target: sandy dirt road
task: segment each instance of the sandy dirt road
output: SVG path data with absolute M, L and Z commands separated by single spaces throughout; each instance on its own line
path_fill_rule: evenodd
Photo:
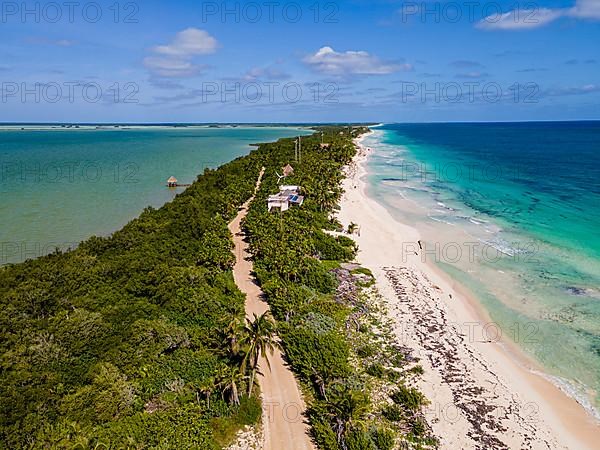
M 264 450 L 306 450 L 315 448 L 309 436 L 309 428 L 304 417 L 305 405 L 296 380 L 293 373 L 282 357 L 281 351 L 277 350 L 269 357 L 270 365 L 269 369 L 264 358 L 259 361 L 259 369 L 262 374 L 257 377 L 261 391 L 263 410 Z M 247 319 L 253 318 L 253 314 L 260 315 L 269 310 L 269 306 L 263 299 L 263 294 L 253 276 L 253 264 L 248 249 L 248 245 L 245 241 L 245 235 L 241 229 L 241 222 L 247 213 L 249 203 L 253 200 L 254 196 L 241 207 L 236 218 L 228 225 L 234 239 L 236 260 L 233 271 L 234 279 L 238 287 L 246 296 L 245 308 Z M 264 173 L 264 168 L 258 178 L 256 188 L 258 189 Z

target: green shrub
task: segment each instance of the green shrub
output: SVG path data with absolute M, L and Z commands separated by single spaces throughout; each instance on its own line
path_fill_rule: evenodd
M 240 400 L 240 404 L 234 416 L 234 420 L 240 425 L 252 425 L 257 423 L 260 421 L 262 413 L 262 407 L 260 399 L 255 397 L 251 397 L 243 396 Z
M 427 403 L 427 401 L 423 394 L 414 388 L 408 388 L 402 385 L 400 385 L 396 391 L 391 395 L 391 399 L 397 404 L 407 408 L 412 411 L 416 411 L 420 408 Z
M 384 367 L 380 364 L 378 362 L 367 367 L 366 372 L 370 375 L 378 378 L 382 378 L 383 377 L 385 373 Z
M 377 348 L 374 346 L 369 344 L 360 347 L 356 350 L 357 356 L 361 357 L 362 358 L 367 358 L 373 356 L 377 353 Z
M 402 375 L 401 373 L 395 370 L 389 370 L 387 373 L 388 380 L 393 383 L 400 379 L 400 378 Z
M 421 365 L 417 365 L 408 370 L 411 373 L 417 375 L 422 375 L 424 374 L 424 370 L 422 366 Z
M 370 433 L 371 439 L 377 450 L 393 450 L 395 443 L 395 438 L 394 434 L 391 430 L 380 428 L 374 428 Z
M 324 421 L 318 420 L 311 420 L 311 426 L 312 424 L 311 432 L 314 439 L 320 449 L 327 450 L 342 450 L 338 443 L 336 434 L 333 430 L 329 424 Z
M 376 450 L 369 434 L 363 431 L 359 430 L 354 430 L 350 432 L 346 438 L 346 446 L 348 450 Z
M 355 243 L 351 240 L 348 241 L 346 237 L 334 237 L 319 230 L 314 235 L 314 240 L 316 251 L 319 253 L 320 259 L 327 260 L 333 260 L 344 261 L 353 259 L 355 255 Z
M 310 330 L 303 328 L 299 329 L 293 329 L 285 334 L 285 345 L 286 353 L 294 368 L 307 380 L 316 373 L 320 374 L 328 379 L 332 379 L 347 376 L 350 370 L 348 363 L 349 352 L 347 343 L 339 334 L 334 332 L 317 334 Z
M 218 409 L 220 405 L 222 410 L 226 415 L 211 419 L 210 424 L 213 431 L 215 441 L 222 447 L 226 447 L 234 439 L 237 432 L 241 427 L 248 425 L 254 425 L 260 422 L 262 411 L 260 399 L 253 397 L 242 396 L 240 399 L 240 404 L 235 410 L 231 411 L 224 402 L 215 402 L 215 406 L 211 405 L 211 409 L 215 408 Z
M 404 416 L 403 410 L 399 406 L 394 404 L 395 405 L 389 405 L 385 407 L 382 411 L 382 415 L 387 419 L 393 422 L 398 422 L 403 420 Z
M 134 400 L 134 388 L 119 371 L 116 367 L 110 364 L 100 364 L 94 371 L 93 380 L 91 384 L 81 387 L 73 393 L 65 397 L 62 402 L 61 409 L 62 413 L 79 421 L 101 423 L 118 419 L 131 413 Z
M 421 437 L 425 435 L 427 431 L 427 426 L 425 422 L 420 418 L 417 418 L 413 423 L 411 428 L 412 430 L 412 434 L 417 437 Z
M 374 277 L 372 272 L 370 269 L 363 267 L 359 267 L 357 268 L 352 270 L 351 273 L 354 274 L 361 274 L 371 276 L 369 277 Z
M 302 268 L 298 280 L 299 282 L 324 294 L 331 293 L 335 290 L 336 282 L 332 274 L 317 260 L 311 258 L 307 258 L 302 261 Z
M 370 330 L 370 329 L 369 325 L 363 323 L 359 325 L 359 332 L 364 334 L 369 332 Z
M 204 415 L 197 407 L 191 404 L 182 408 L 176 408 L 164 411 L 157 411 L 151 414 L 145 413 L 138 413 L 116 422 L 110 422 L 97 433 L 92 443 L 112 444 L 111 448 L 124 448 L 118 443 L 125 443 L 130 448 L 196 449 L 216 450 L 221 448 L 213 438 L 211 430 Z M 94 449 L 94 444 L 89 447 Z

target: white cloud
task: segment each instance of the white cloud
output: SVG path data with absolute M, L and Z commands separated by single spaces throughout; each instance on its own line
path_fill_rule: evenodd
M 56 45 L 61 46 L 71 46 L 75 43 L 74 42 L 70 40 L 63 39 L 61 40 L 56 41 Z
M 407 71 L 414 70 L 411 64 L 393 64 L 382 62 L 379 58 L 364 51 L 348 51 L 341 53 L 336 51 L 330 47 L 326 46 L 321 48 L 315 53 L 304 58 L 304 62 L 310 66 L 316 71 L 332 75 L 380 75 L 389 74 L 400 70 Z
M 151 71 L 153 75 L 161 77 L 188 77 L 196 75 L 206 66 L 195 64 L 193 61 L 194 56 L 214 53 L 218 47 L 218 41 L 204 30 L 193 28 L 189 28 L 178 33 L 172 42 L 166 45 L 155 46 L 151 51 L 155 54 L 144 59 L 144 65 Z
M 178 33 L 173 41 L 167 45 L 162 45 L 154 47 L 153 51 L 159 54 L 174 57 L 188 57 L 196 55 L 201 55 L 214 53 L 218 46 L 217 40 L 204 30 L 193 28 L 189 28 Z
M 567 17 L 578 19 L 600 20 L 600 0 L 577 0 L 574 7 L 560 9 L 540 8 L 525 10 L 512 10 L 503 14 L 490 15 L 477 23 L 475 27 L 486 30 L 522 30 L 538 28 L 555 21 L 560 18 Z
M 161 77 L 189 77 L 197 74 L 202 70 L 203 66 L 197 65 L 187 60 L 176 58 L 168 58 L 153 56 L 149 56 L 144 59 L 144 65 L 154 74 Z
M 563 16 L 565 11 L 545 8 L 540 8 L 536 10 L 515 10 L 499 15 L 491 15 L 481 20 L 476 26 L 481 29 L 488 30 L 516 30 L 531 29 L 541 27 Z
M 460 68 L 480 68 L 484 67 L 482 64 L 476 61 L 466 60 L 458 60 L 450 63 L 449 65 L 453 67 Z
M 558 96 L 581 95 L 592 94 L 600 92 L 600 85 L 592 84 L 588 84 L 582 86 L 566 87 L 554 88 L 541 92 L 541 96 L 547 96 L 554 97 Z
M 600 20 L 600 1 L 596 0 L 577 0 L 577 1 L 574 7 L 569 9 L 567 13 L 568 16 L 577 18 L 586 19 L 593 19 Z
M 471 71 L 473 72 L 461 73 L 456 75 L 457 78 L 478 79 L 482 78 L 486 78 L 490 76 L 488 73 L 476 71 Z
M 75 45 L 75 41 L 70 40 L 66 39 L 54 40 L 46 38 L 35 37 L 31 37 L 26 40 L 27 43 L 37 45 L 50 45 L 62 47 L 69 47 Z
M 254 81 L 259 79 L 274 80 L 283 80 L 291 78 L 290 75 L 283 71 L 272 65 L 273 66 L 261 67 L 256 67 L 249 69 L 243 77 L 244 80 L 250 81 Z

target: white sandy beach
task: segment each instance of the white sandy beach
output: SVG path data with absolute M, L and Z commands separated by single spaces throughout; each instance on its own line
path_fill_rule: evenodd
M 495 327 L 474 298 L 464 289 L 437 268 L 420 258 L 418 242 L 421 238 L 418 231 L 395 220 L 386 209 L 366 195 L 366 184 L 362 179 L 366 173 L 364 165 L 370 151 L 357 141 L 359 152 L 352 165 L 348 167 L 339 219 L 346 228 L 352 221 L 360 226 L 360 234 L 353 236 L 359 246 L 358 262 L 372 270 L 377 280 L 378 289 L 385 299 L 399 339 L 419 357 L 425 372 L 419 387 L 431 402 L 427 412 L 428 420 L 444 449 L 489 449 L 493 448 L 526 449 L 600 449 L 600 426 L 579 404 L 539 374 L 539 367 L 527 359 L 513 343 L 493 338 Z

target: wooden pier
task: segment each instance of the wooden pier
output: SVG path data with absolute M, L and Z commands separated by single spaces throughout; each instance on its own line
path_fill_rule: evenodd
M 183 184 L 179 183 L 177 179 L 173 176 L 167 180 L 167 187 L 171 188 L 184 187 L 188 187 L 192 185 L 190 184 Z

